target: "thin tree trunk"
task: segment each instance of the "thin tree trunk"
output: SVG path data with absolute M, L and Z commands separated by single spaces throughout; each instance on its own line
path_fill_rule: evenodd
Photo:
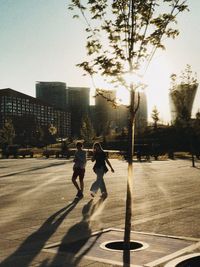
M 123 259 L 124 267 L 129 267 L 130 265 L 130 245 L 131 229 L 132 209 L 132 198 L 133 178 L 133 158 L 134 150 L 133 152 L 134 146 L 134 119 L 135 115 L 134 111 L 135 97 L 135 93 L 133 89 L 133 87 L 130 94 L 131 96 L 130 114 L 128 129 L 128 172 L 127 183 L 126 204 L 125 224 L 124 231 L 124 244 Z

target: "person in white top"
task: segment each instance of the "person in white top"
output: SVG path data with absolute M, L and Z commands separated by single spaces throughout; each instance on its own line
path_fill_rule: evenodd
M 75 153 L 73 169 L 72 181 L 77 190 L 76 198 L 83 198 L 84 182 L 85 171 L 86 161 L 86 151 L 83 150 L 83 145 L 81 142 L 77 142 L 76 146 L 77 150 Z M 77 179 L 79 176 L 79 184 L 77 183 Z

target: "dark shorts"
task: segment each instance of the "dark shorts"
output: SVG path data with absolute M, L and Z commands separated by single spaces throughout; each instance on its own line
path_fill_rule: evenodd
M 72 178 L 75 179 L 79 176 L 79 179 L 82 180 L 83 180 L 85 172 L 85 169 L 78 168 L 74 168 L 74 172 L 73 173 Z

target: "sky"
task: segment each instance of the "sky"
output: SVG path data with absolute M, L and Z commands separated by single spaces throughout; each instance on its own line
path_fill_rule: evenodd
M 35 97 L 35 87 L 36 81 L 57 81 L 66 82 L 67 86 L 82 86 L 91 87 L 92 83 L 89 77 L 83 76 L 83 71 L 75 65 L 81 62 L 85 59 L 85 34 L 84 30 L 85 26 L 83 20 L 76 20 L 72 18 L 72 14 L 67 8 L 70 0 L 0 0 L 0 89 L 5 88 L 11 88 L 18 91 Z M 143 81 L 148 85 L 146 90 L 148 105 L 148 117 L 151 118 L 151 113 L 154 106 L 156 106 L 159 113 L 160 120 L 165 123 L 170 121 L 169 99 L 168 96 L 170 81 L 169 77 L 173 73 L 180 74 L 185 68 L 186 64 L 191 65 L 193 72 L 196 72 L 198 80 L 200 80 L 200 55 L 199 51 L 200 43 L 200 1 L 196 0 L 187 0 L 191 12 L 185 12 L 178 17 L 178 22 L 177 27 L 181 33 L 175 40 L 171 39 L 166 41 L 166 50 L 156 53 Z M 193 117 L 200 108 L 200 89 L 198 89 L 194 104 Z M 98 79 L 95 84 L 100 87 L 104 86 Z

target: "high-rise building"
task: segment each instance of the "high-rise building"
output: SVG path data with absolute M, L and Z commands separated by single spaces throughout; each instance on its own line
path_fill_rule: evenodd
M 74 107 L 75 106 L 80 108 L 80 109 L 84 111 L 88 111 L 89 104 L 89 100 L 90 88 L 86 87 L 67 87 L 68 95 L 68 103 L 70 107 Z
M 46 102 L 58 108 L 66 110 L 68 107 L 68 91 L 66 88 L 66 83 L 62 82 L 37 82 L 36 85 L 36 98 L 37 98 Z
M 98 136 L 106 132 L 108 132 L 108 128 L 121 132 L 123 129 L 128 127 L 129 109 L 127 105 L 115 105 L 116 101 L 116 91 L 112 90 L 96 90 L 95 107 L 95 114 L 92 116 L 94 125 Z M 135 128 L 136 134 L 142 133 L 146 129 L 147 125 L 147 101 L 145 92 L 141 92 L 139 96 L 140 96 L 139 108 L 136 114 L 135 123 Z M 138 95 L 136 95 L 136 100 L 135 102 L 137 106 L 138 99 Z
M 174 123 L 177 118 L 181 119 L 189 119 L 191 116 L 193 104 L 197 90 L 198 86 L 197 82 L 192 84 L 179 84 L 170 89 L 169 96 L 170 103 L 171 119 L 172 123 Z
M 76 137 L 80 137 L 80 132 L 82 120 L 83 120 L 84 116 L 88 115 L 89 109 L 89 100 L 90 88 L 86 87 L 67 87 L 68 95 L 68 101 L 69 107 L 71 114 L 71 120 L 72 136 Z
M 96 131 L 97 135 L 108 134 L 109 128 L 115 128 L 116 126 L 116 111 L 114 107 L 114 104 L 116 100 L 116 91 L 114 90 L 109 90 L 97 89 L 96 91 L 95 104 L 95 114 L 94 127 Z
M 27 124 L 33 122 L 37 124 L 37 126 L 46 127 L 52 125 L 56 127 L 58 136 L 63 137 L 71 137 L 70 113 L 67 111 L 62 109 L 56 108 L 44 101 L 38 99 L 16 91 L 10 88 L 0 89 L 0 128 L 3 127 L 7 119 L 20 120 Z M 22 132 L 24 125 L 20 125 Z
M 117 124 L 116 129 L 118 132 L 122 132 L 126 127 L 126 130 L 128 125 L 129 111 L 128 106 L 126 105 L 121 104 L 121 105 L 116 106 L 116 126 Z
M 139 95 L 140 99 L 139 102 L 139 106 L 138 110 L 136 114 L 135 123 L 135 130 L 136 134 L 140 134 L 143 133 L 147 126 L 147 102 L 146 93 L 144 92 L 140 92 Z M 138 96 L 138 95 L 136 95 L 136 104 L 137 106 Z

